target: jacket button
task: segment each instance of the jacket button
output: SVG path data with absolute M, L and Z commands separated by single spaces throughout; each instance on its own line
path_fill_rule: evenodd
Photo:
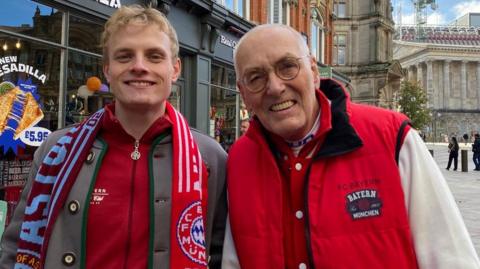
M 86 162 L 88 164 L 94 163 L 93 162 L 95 157 L 95 153 L 92 151 L 90 152 L 89 153 L 87 157 Z
M 306 269 L 307 267 L 305 263 L 300 263 L 298 268 L 301 269 Z
M 295 165 L 295 169 L 298 171 L 300 171 L 302 168 L 302 164 L 300 163 L 296 163 Z
M 298 220 L 299 218 L 299 220 L 303 218 L 303 212 L 299 210 L 297 211 L 296 211 L 295 215 Z
M 63 260 L 62 258 L 63 263 L 67 266 L 72 266 L 75 262 L 76 258 L 74 254 L 70 252 L 69 253 L 65 253 L 63 256 Z
M 76 200 L 74 200 L 68 203 L 68 209 L 71 214 L 76 214 L 78 211 L 80 207 L 80 205 L 78 201 Z

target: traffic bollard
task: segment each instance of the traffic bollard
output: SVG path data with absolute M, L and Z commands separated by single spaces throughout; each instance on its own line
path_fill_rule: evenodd
M 463 149 L 461 151 L 461 171 L 464 172 L 468 172 L 468 151 Z

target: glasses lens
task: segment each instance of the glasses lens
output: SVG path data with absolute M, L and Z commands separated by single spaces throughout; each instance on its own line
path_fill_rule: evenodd
M 244 83 L 247 88 L 252 92 L 258 92 L 262 90 L 265 86 L 267 82 L 267 77 L 265 73 L 260 71 L 254 71 L 247 73 L 244 77 Z
M 275 67 L 277 75 L 282 79 L 286 80 L 290 80 L 296 77 L 299 71 L 299 66 L 298 59 L 294 58 L 287 58 L 277 63 Z

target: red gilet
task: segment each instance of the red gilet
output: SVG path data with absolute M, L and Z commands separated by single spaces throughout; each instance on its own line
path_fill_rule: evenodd
M 318 150 L 310 161 L 295 160 L 291 162 L 280 161 L 283 157 L 281 153 L 271 149 L 272 141 L 267 141 L 265 132 L 256 119 L 245 135 L 230 149 L 228 164 L 228 180 L 229 212 L 232 231 L 241 269 L 268 268 L 300 268 L 295 262 L 304 263 L 303 268 L 411 269 L 418 268 L 412 241 L 398 169 L 395 159 L 395 148 L 400 127 L 407 118 L 401 114 L 373 107 L 349 103 L 347 94 L 338 84 L 326 79 L 321 86 L 322 91 L 331 102 L 331 110 L 322 109 L 321 119 L 331 117 L 331 125 L 320 125 L 319 133 L 326 132 L 324 139 L 318 137 L 313 143 L 319 143 Z M 297 190 L 304 202 L 300 206 L 297 199 L 292 212 L 285 211 L 286 195 L 292 195 L 285 191 L 284 181 L 296 178 L 293 172 L 285 175 L 285 168 L 279 168 L 286 163 L 291 166 L 287 170 L 296 171 L 304 175 L 302 188 Z M 287 252 L 284 243 L 289 232 L 284 229 L 293 229 L 291 236 L 305 238 L 294 242 L 306 242 L 302 251 Z M 299 219 L 304 225 L 303 229 L 286 223 L 284 215 L 294 213 L 303 212 Z
M 86 269 L 147 268 L 149 233 L 149 200 L 148 154 L 152 141 L 171 126 L 171 122 L 164 117 L 158 119 L 147 131 L 140 140 L 139 150 L 141 154 L 141 158 L 135 161 L 131 158 L 131 154 L 134 149 L 135 138 L 127 134 L 114 115 L 114 108 L 112 104 L 106 107 L 99 137 L 104 140 L 107 145 L 107 150 L 102 162 L 98 164 L 100 168 L 90 199 L 90 205 L 88 213 L 86 252 Z

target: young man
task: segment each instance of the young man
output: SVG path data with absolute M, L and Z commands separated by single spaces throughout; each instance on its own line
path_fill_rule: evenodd
M 292 28 L 282 25 L 262 25 L 256 27 L 242 37 L 235 50 L 235 64 L 238 86 L 246 105 L 255 115 L 246 134 L 239 139 L 230 150 L 227 166 L 228 178 L 229 223 L 224 250 L 236 249 L 238 256 L 224 254 L 223 268 L 255 269 L 260 268 L 292 268 L 421 269 L 479 268 L 479 261 L 454 200 L 442 175 L 417 132 L 407 126 L 408 120 L 404 115 L 374 107 L 351 103 L 347 92 L 333 80 L 320 80 L 316 60 L 311 56 L 302 36 Z
M 164 15 L 155 9 L 136 6 L 123 6 L 107 21 L 103 35 L 104 55 L 104 73 L 115 96 L 115 102 L 96 113 L 80 125 L 53 133 L 35 154 L 34 165 L 21 200 L 16 209 L 13 220 L 5 232 L 1 246 L 0 268 L 104 268 L 207 268 L 208 260 L 211 268 L 220 268 L 226 214 L 225 171 L 226 154 L 214 140 L 190 129 L 182 116 L 167 101 L 172 85 L 180 74 L 179 48 L 176 33 Z

